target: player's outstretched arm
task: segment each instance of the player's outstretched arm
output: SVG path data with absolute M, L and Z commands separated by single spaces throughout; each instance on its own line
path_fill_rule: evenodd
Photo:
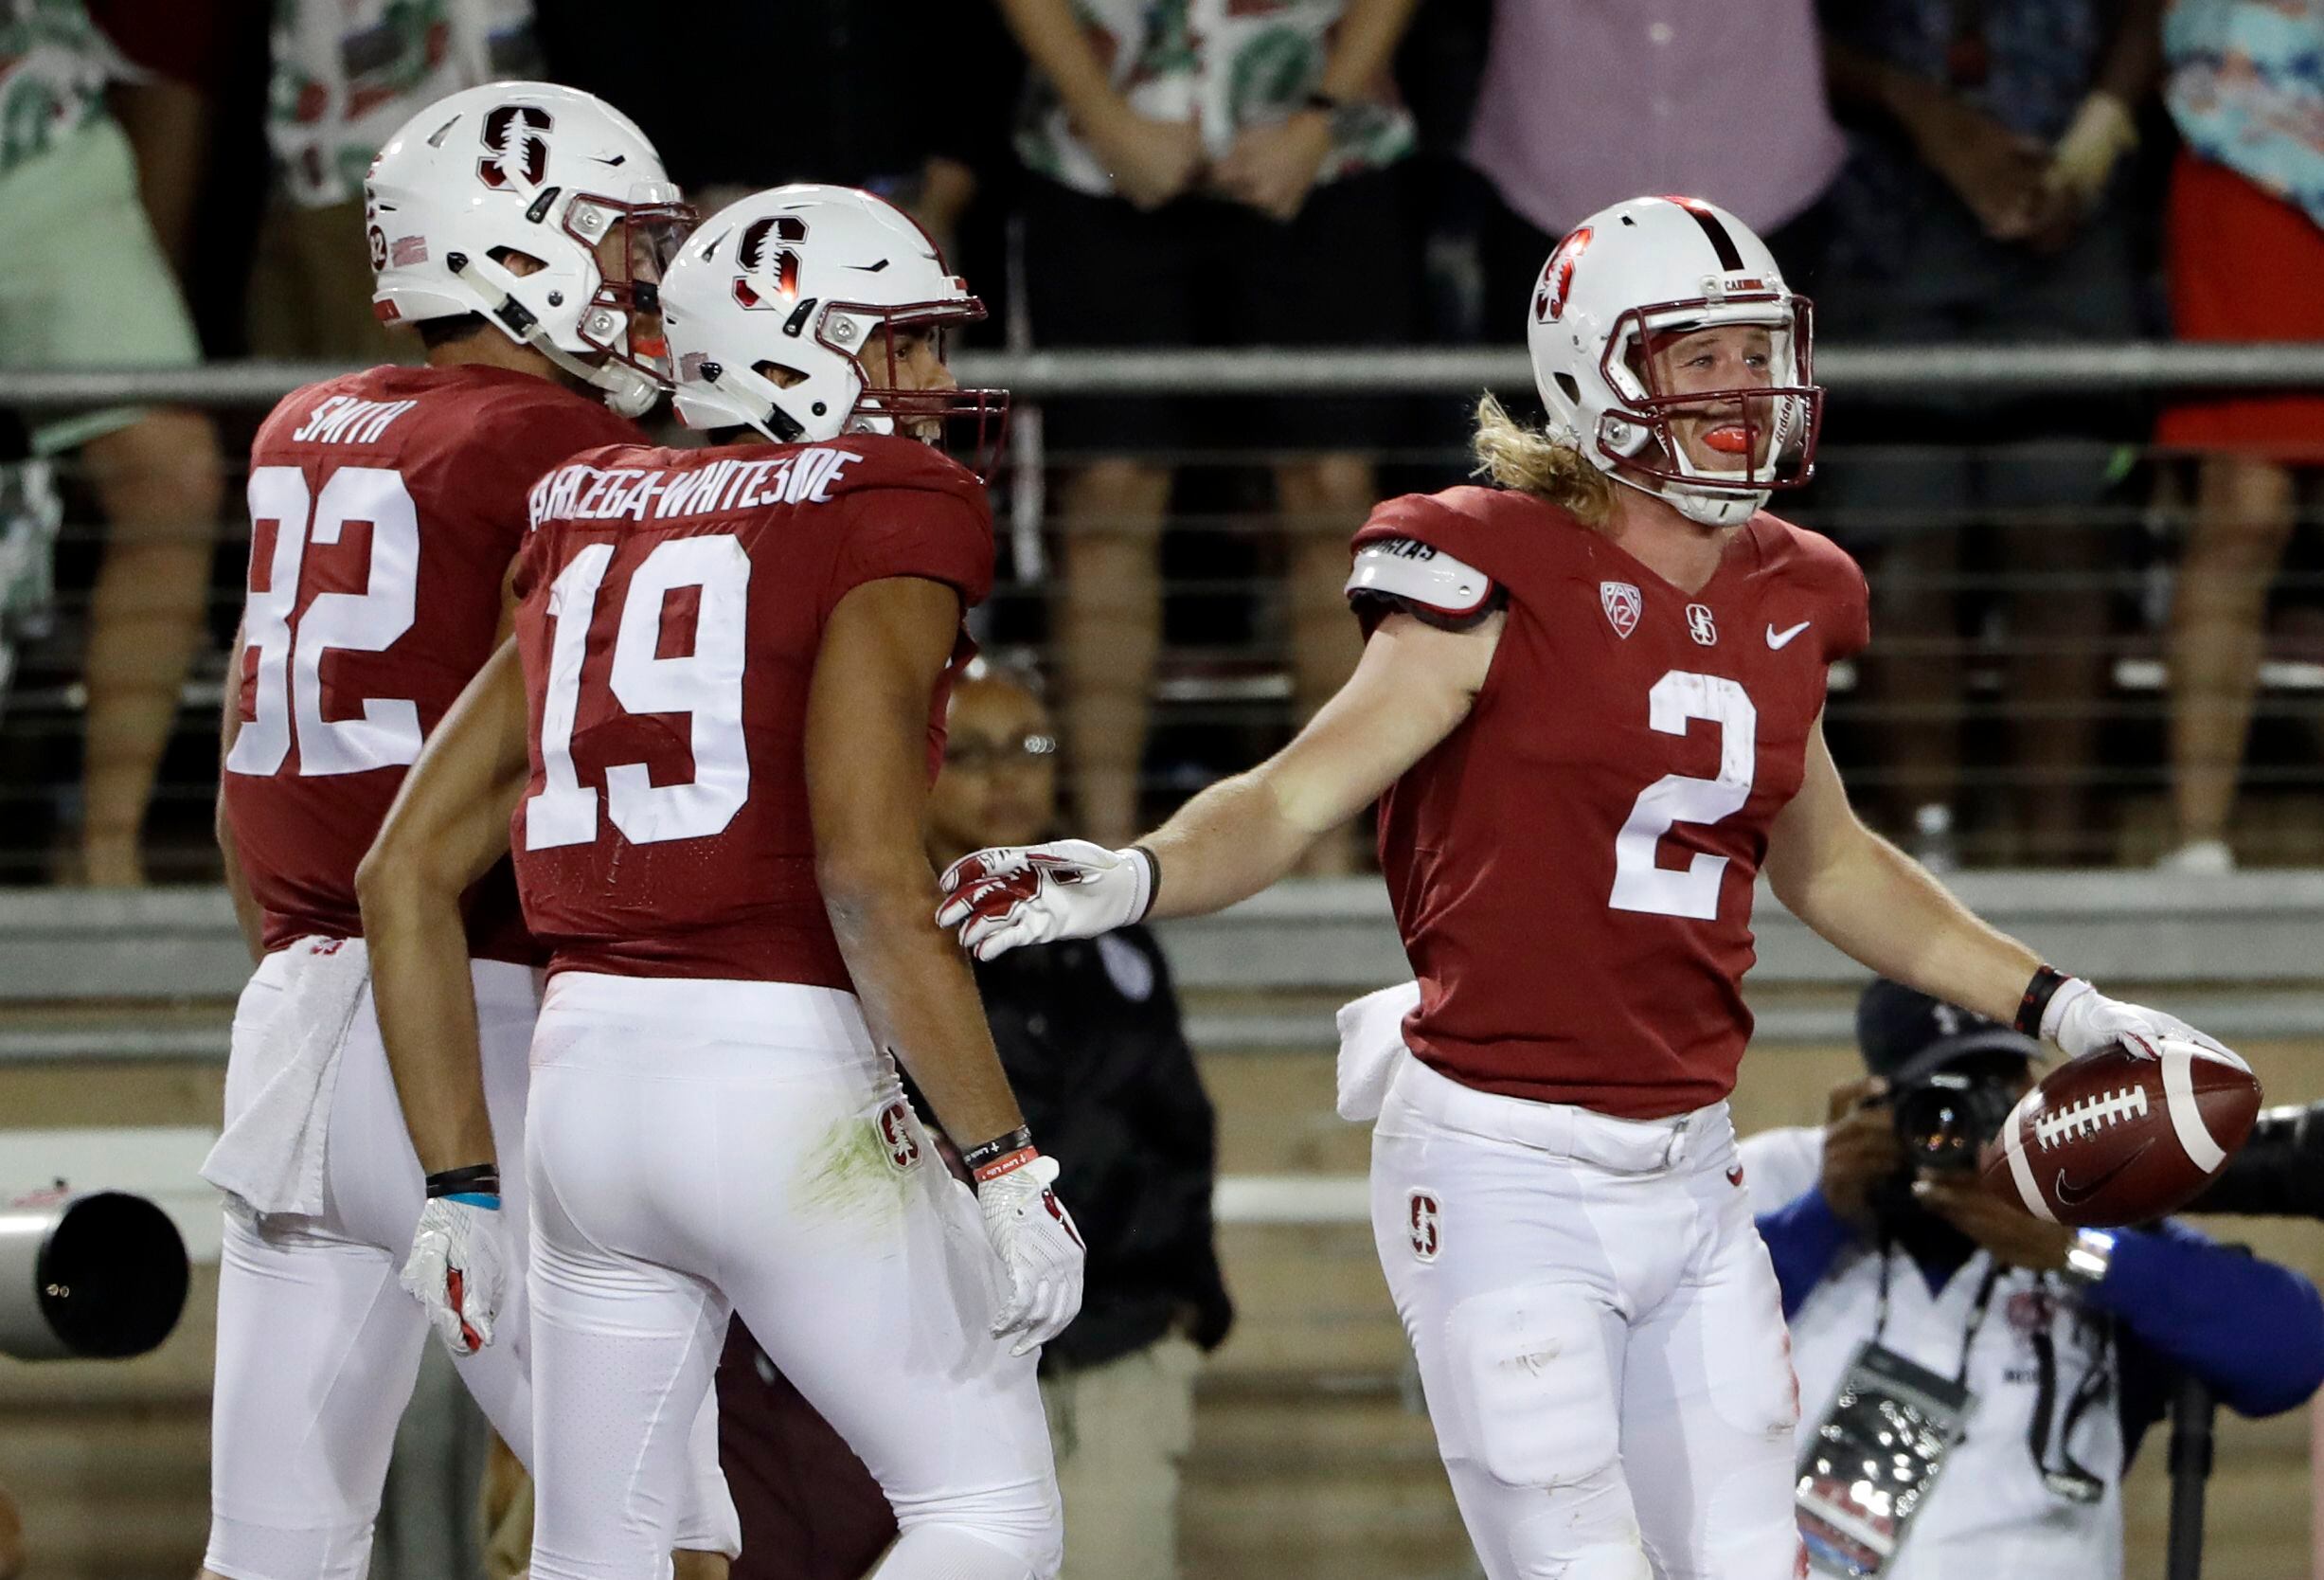
M 1952 1003 L 2047 1038 L 2070 1055 L 2085 1054 L 2118 1040 L 2154 1051 L 2156 1040 L 2167 1035 L 2220 1046 L 2169 1014 L 2105 997 L 2086 981 L 2052 971 L 2031 948 L 1980 920 L 1914 859 L 1867 828 L 1855 815 L 1828 749 L 1819 715 L 1810 738 L 1803 787 L 1779 816 L 1771 832 L 1764 867 L 1774 891 L 1786 907 L 1833 945 L 1879 974 Z
M 946 901 L 939 922 L 959 928 L 961 943 L 984 960 L 1023 944 L 1100 933 L 1139 918 L 1206 914 L 1262 891 L 1292 870 L 1318 838 L 1345 824 L 1463 722 L 1485 681 L 1505 616 L 1456 633 L 1399 612 L 1384 619 L 1368 642 L 1356 672 L 1290 745 L 1260 765 L 1206 788 L 1155 833 L 1124 853 L 1080 842 L 972 853 L 943 874 Z
M 475 674 L 438 726 L 406 778 L 356 876 L 377 1012 L 398 1093 L 422 1167 L 429 1174 L 496 1162 L 484 1095 L 461 895 L 508 851 L 509 818 L 527 777 L 526 693 L 519 656 L 512 640 L 505 642 Z
M 1058 1164 L 1037 1152 L 1000 1064 L 972 977 L 948 937 L 930 923 L 937 887 L 922 844 L 928 784 L 928 721 L 937 686 L 952 657 L 959 621 L 959 597 L 950 585 L 914 577 L 888 577 L 863 584 L 843 596 L 827 621 L 812 678 L 805 736 L 805 761 L 819 889 L 872 1036 L 906 1068 L 973 1172 L 990 1237 L 1009 1274 L 1012 1294 L 993 1324 L 995 1335 L 1016 1333 L 1021 1355 L 1062 1331 L 1080 1308 L 1082 1252 L 1078 1231 L 1051 1191 Z

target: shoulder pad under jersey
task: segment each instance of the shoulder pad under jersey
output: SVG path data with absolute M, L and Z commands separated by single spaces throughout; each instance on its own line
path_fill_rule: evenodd
M 1351 599 L 1371 598 L 1388 600 L 1436 623 L 1457 627 L 1479 620 L 1497 604 L 1497 589 L 1486 574 L 1422 541 L 1408 538 L 1382 538 L 1365 544 L 1356 552 L 1345 594 Z

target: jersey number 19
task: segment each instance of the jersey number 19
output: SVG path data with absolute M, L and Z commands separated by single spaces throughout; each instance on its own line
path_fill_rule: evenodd
M 742 718 L 750 561 L 732 533 L 666 540 L 646 555 L 626 581 L 608 675 L 612 702 L 631 714 L 686 714 L 694 772 L 688 781 L 656 785 L 644 763 L 608 764 L 602 774 L 606 816 L 634 845 L 710 836 L 725 828 L 749 797 L 749 763 Z M 524 839 L 527 851 L 588 843 L 598 838 L 599 791 L 581 784 L 573 754 L 589 632 L 615 549 L 606 543 L 584 546 L 558 575 L 549 591 L 547 612 L 552 631 L 538 743 L 545 787 L 524 804 Z M 691 651 L 675 656 L 659 656 L 666 606 L 672 595 L 692 588 L 699 594 Z

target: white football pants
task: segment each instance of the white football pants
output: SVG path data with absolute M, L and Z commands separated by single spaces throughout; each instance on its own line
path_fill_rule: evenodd
M 404 1126 L 366 986 L 342 1050 L 326 1155 L 326 1212 L 316 1219 L 227 1210 L 220 1280 L 212 1429 L 211 1525 L 204 1567 L 231 1580 L 362 1580 L 396 1429 L 412 1391 L 428 1330 L 422 1310 L 397 1284 L 424 1199 L 424 1179 Z M 526 1254 L 527 1194 L 519 1159 L 526 1114 L 527 1055 L 538 1005 L 535 973 L 507 962 L 473 961 L 485 1081 L 496 1147 L 505 1166 L 502 1212 L 511 1232 L 512 1272 Z M 512 1276 L 492 1344 L 455 1364 L 474 1399 L 520 1458 L 531 1463 L 533 1418 L 524 1280 Z M 718 1466 L 714 1406 L 691 1427 L 685 1476 L 687 1513 L 674 1545 L 735 1553 L 740 1528 Z M 240 998 L 232 1036 L 235 1050 L 251 1047 L 284 1003 L 285 950 L 263 961 Z M 229 1120 L 250 1101 L 243 1062 L 230 1054 L 224 1104 Z
M 1797 1401 L 1777 1278 L 1755 1228 L 1725 1104 L 1670 1121 L 1643 1122 L 1479 1092 L 1407 1058 L 1401 1063 L 1375 1130 L 1371 1184 L 1376 1248 L 1419 1365 L 1441 1455 L 1488 1580 L 1788 1580 L 1805 1572 L 1791 1497 Z
M 989 1332 L 1002 1275 L 972 1193 L 948 1175 L 848 993 L 792 984 L 627 978 L 566 972 L 551 979 L 534 1045 L 527 1158 L 537 1226 L 531 1271 L 536 1375 L 537 1512 L 531 1573 L 539 1580 L 652 1580 L 665 1571 L 688 1427 L 708 1393 L 731 1313 L 738 1310 L 767 1355 L 873 1472 L 893 1506 L 902 1535 L 875 1573 L 883 1580 L 1046 1580 L 1061 1562 L 1060 1506 L 1033 1356 L 1015 1358 Z

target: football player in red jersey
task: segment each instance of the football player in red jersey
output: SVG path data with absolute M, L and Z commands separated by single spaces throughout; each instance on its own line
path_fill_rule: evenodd
M 1496 483 L 1386 502 L 1357 535 L 1350 593 L 1368 636 L 1359 673 L 1288 748 L 1208 790 L 1139 845 L 1115 852 L 1078 842 L 973 853 L 946 871 L 941 916 L 981 958 L 1027 943 L 1230 906 L 1285 874 L 1311 842 L 1379 799 L 1381 860 L 1419 991 L 1378 1071 L 1372 1206 L 1379 1254 L 1419 1360 L 1442 1454 L 1487 1574 L 1591 1580 L 1779 1580 L 1803 1564 L 1790 1501 L 1797 1403 L 1776 1282 L 1755 1230 L 1724 1104 L 1752 1024 L 1743 997 L 1754 879 L 1762 869 L 1789 909 L 1878 973 L 2053 1037 L 2067 1051 L 2186 1030 L 2168 1015 L 2107 999 L 1982 923 L 1852 814 L 1821 734 L 1828 668 L 1868 641 L 1864 579 L 1832 543 L 1762 512 L 1769 493 L 1807 479 L 1819 419 L 1807 302 L 1789 293 L 1764 245 L 1729 214 L 1695 200 L 1641 198 L 1596 214 L 1557 248 L 1528 306 L 1529 347 L 1550 427 L 1528 433 L 1485 402 L 1476 449 Z
M 705 222 L 680 252 L 660 293 L 681 417 L 723 440 L 705 450 L 615 447 L 581 453 L 533 487 L 514 641 L 481 671 L 415 768 L 362 871 L 364 913 L 397 1068 L 433 1072 L 402 1087 L 414 1140 L 430 1170 L 491 1170 L 497 1162 L 475 1072 L 474 1011 L 446 935 L 459 890 L 511 847 L 527 925 L 554 951 L 533 1061 L 526 1163 L 536 1215 L 530 1278 L 538 1407 L 534 1574 L 542 1580 L 651 1580 L 666 1550 L 688 1420 L 707 1393 L 731 1311 L 881 1481 L 901 1527 L 881 1580 L 1035 1580 L 1057 1571 L 1062 1532 L 1034 1354 L 1079 1308 L 1082 1248 L 1003 1075 L 964 961 L 928 917 L 938 890 L 920 839 L 951 673 L 970 651 L 961 619 L 991 586 L 992 514 L 978 476 L 926 442 L 953 417 L 974 418 L 996 450 L 1005 394 L 956 388 L 939 336 L 983 311 L 909 219 L 868 193 L 808 185 L 756 194 Z M 414 1242 L 473 1255 L 496 1226 L 456 1203 L 431 1204 Z M 974 1194 L 951 1179 L 900 1086 L 901 1059 L 976 1176 Z M 447 1280 L 431 1296 L 456 1313 L 475 1297 Z
M 542 471 L 581 448 L 639 440 L 629 420 L 659 393 L 648 350 L 654 261 L 687 218 L 651 144 L 625 117 L 590 96 L 552 85 L 505 82 L 456 94 L 425 109 L 381 151 L 366 188 L 379 314 L 421 332 L 426 367 L 383 367 L 304 388 L 284 399 L 260 430 L 250 456 L 251 575 L 225 718 L 219 831 L 239 911 L 259 966 L 238 1007 L 227 1078 L 225 1132 L 204 1174 L 229 1193 L 219 1302 L 207 1572 L 236 1580 L 310 1580 L 364 1573 L 395 1428 L 412 1390 L 429 1319 L 396 1286 L 413 1222 L 431 1188 L 405 1135 L 367 986 L 355 870 L 423 739 L 503 637 L 505 584 L 526 531 L 526 491 Z M 471 891 L 446 940 L 482 1009 L 492 1125 L 513 1145 L 522 1122 L 538 959 L 505 869 Z M 454 1326 L 444 1332 L 464 1380 L 506 1441 L 529 1459 L 533 1420 L 524 1343 L 484 1349 Z M 703 1413 L 694 1442 L 678 1545 L 731 1555 L 739 1534 L 716 1463 L 715 1414 Z M 521 1181 L 502 1194 L 467 1180 L 475 1212 L 523 1225 Z

